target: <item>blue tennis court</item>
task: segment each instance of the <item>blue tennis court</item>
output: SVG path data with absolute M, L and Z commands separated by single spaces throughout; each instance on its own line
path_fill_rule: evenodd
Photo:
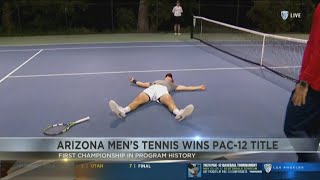
M 257 66 L 247 63 L 200 43 L 194 42 L 160 42 L 156 43 L 137 42 L 133 43 L 109 43 L 62 45 L 18 46 L 0 47 L 0 112 L 1 116 L 0 127 L 0 137 L 44 137 L 42 129 L 49 125 L 62 122 L 69 122 L 89 116 L 91 121 L 77 125 L 61 136 L 66 137 L 192 137 L 196 136 L 205 137 L 285 137 L 282 129 L 286 106 L 293 83 Z M 176 83 L 184 85 L 207 85 L 207 90 L 199 92 L 177 92 L 172 95 L 180 109 L 192 103 L 195 107 L 194 114 L 181 122 L 177 122 L 172 114 L 162 105 L 155 103 L 150 103 L 131 113 L 124 119 L 118 119 L 111 111 L 108 106 L 108 101 L 112 99 L 124 106 L 143 90 L 130 84 L 128 78 L 132 76 L 141 81 L 152 81 L 160 79 L 168 72 L 173 73 Z

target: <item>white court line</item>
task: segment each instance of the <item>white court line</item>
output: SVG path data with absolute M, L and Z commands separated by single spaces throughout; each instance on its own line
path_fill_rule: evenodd
M 38 51 L 41 49 L 14 49 L 10 50 L 0 50 L 0 53 L 13 52 L 23 52 L 34 51 Z
M 275 69 L 288 69 L 297 68 L 301 68 L 301 66 L 279 66 L 275 67 L 270 67 L 268 68 Z
M 80 73 L 70 73 L 52 74 L 48 74 L 28 75 L 23 75 L 11 76 L 8 78 L 28 78 L 47 77 L 51 77 L 70 76 L 76 76 L 95 75 L 114 74 L 120 74 L 139 73 L 145 73 L 164 72 L 179 72 L 198 71 L 212 71 L 231 70 L 249 70 L 262 69 L 266 69 L 263 67 L 258 67 L 260 66 L 256 67 L 237 67 L 217 68 L 208 68 L 188 69 L 172 69 L 154 70 L 150 70 L 130 71 L 114 71 L 100 72 Z M 295 68 L 299 66 L 285 66 L 283 67 L 269 67 L 274 69 L 279 68 L 286 68 L 290 69 L 291 68 Z
M 177 41 L 172 40 L 174 41 L 124 41 L 120 42 L 118 41 L 114 41 L 96 42 L 82 42 L 64 43 L 53 43 L 31 44 L 13 45 L 0 45 L 0 47 L 19 47 L 36 46 L 48 46 L 53 45 L 51 46 L 68 45 L 89 45 L 106 44 L 128 44 L 145 43 L 180 43 L 185 41 L 181 41 L 175 40 Z M 192 41 L 188 41 L 191 42 L 199 42 L 196 40 Z
M 134 46 L 95 46 L 89 47 L 91 46 L 81 47 L 77 47 L 55 48 L 43 48 L 43 50 L 49 51 L 68 50 L 81 50 L 100 49 L 125 49 L 144 48 L 174 48 L 193 47 L 208 47 L 207 45 L 203 44 L 196 44 L 192 45 L 154 45 Z M 20 52 L 33 51 L 37 51 L 40 49 L 11 49 L 7 50 L 0 50 L 0 53 L 11 52 Z M 259 47 L 262 45 L 240 45 L 230 44 L 228 45 L 216 45 L 214 46 L 223 47 Z M 266 47 L 275 47 L 271 45 L 270 45 L 266 45 Z M 280 47 L 282 45 L 276 45 Z M 292 46 L 287 46 L 290 47 Z
M 99 49 L 125 49 L 144 48 L 174 48 L 193 47 L 204 47 L 208 45 L 204 45 L 198 44 L 199 45 L 194 44 L 196 45 L 153 45 L 135 46 L 96 46 L 88 47 L 90 46 L 84 47 L 68 47 L 62 48 L 64 47 L 58 48 L 44 48 L 42 49 L 48 51 L 67 50 L 80 50 Z M 40 49 L 14 49 L 12 50 L 0 50 L 0 54 L 2 52 L 9 52 L 26 51 L 35 51 Z
M 94 75 L 113 74 L 119 74 L 138 73 L 144 73 L 163 72 L 178 72 L 197 71 L 209 71 L 228 70 L 237 70 L 254 69 L 258 69 L 261 67 L 245 67 L 241 68 L 237 67 L 232 67 L 228 68 L 209 68 L 189 69 L 176 69 L 156 70 L 151 70 L 131 71 L 112 71 L 102 72 L 82 73 L 70 73 L 54 74 L 50 74 L 30 75 L 26 75 L 14 76 L 10 76 L 10 78 L 27 78 L 46 77 L 50 77 L 69 76 L 75 76 Z
M 0 84 L 1 83 L 5 80 L 22 67 L 27 63 L 30 61 L 44 50 L 42 49 L 40 50 L 35 54 L 19 66 L 4 77 L 0 80 Z

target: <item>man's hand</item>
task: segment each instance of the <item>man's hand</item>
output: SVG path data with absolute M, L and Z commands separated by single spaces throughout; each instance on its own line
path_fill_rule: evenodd
M 134 78 L 132 77 L 129 78 L 130 83 L 133 83 Z
M 206 90 L 206 86 L 204 85 L 200 85 L 199 88 L 199 90 Z
M 141 82 L 136 80 L 135 78 L 131 77 L 129 79 L 130 83 L 134 84 L 139 87 L 146 88 L 150 87 L 150 83 L 148 82 Z
M 300 107 L 301 105 L 305 105 L 306 101 L 306 96 L 308 91 L 308 87 L 304 87 L 298 83 L 295 88 L 294 95 L 293 93 L 292 101 L 295 106 L 299 106 Z

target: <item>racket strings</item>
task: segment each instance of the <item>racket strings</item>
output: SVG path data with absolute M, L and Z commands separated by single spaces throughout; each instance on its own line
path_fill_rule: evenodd
M 44 133 L 48 135 L 55 135 L 65 132 L 68 128 L 69 126 L 66 124 L 61 124 L 63 125 L 53 126 L 48 128 L 44 130 Z

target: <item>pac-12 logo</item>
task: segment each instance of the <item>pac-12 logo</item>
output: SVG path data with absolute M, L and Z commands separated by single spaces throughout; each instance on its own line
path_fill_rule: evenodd
M 282 11 L 281 12 L 281 16 L 283 20 L 287 20 L 287 19 L 289 15 L 289 11 L 284 10 Z
M 284 10 L 282 11 L 281 12 L 281 16 L 284 21 L 288 19 L 288 18 L 295 19 L 301 19 L 302 15 L 301 17 L 301 13 L 291 12 Z
M 272 164 L 264 164 L 264 168 L 267 173 L 270 173 L 272 169 Z

